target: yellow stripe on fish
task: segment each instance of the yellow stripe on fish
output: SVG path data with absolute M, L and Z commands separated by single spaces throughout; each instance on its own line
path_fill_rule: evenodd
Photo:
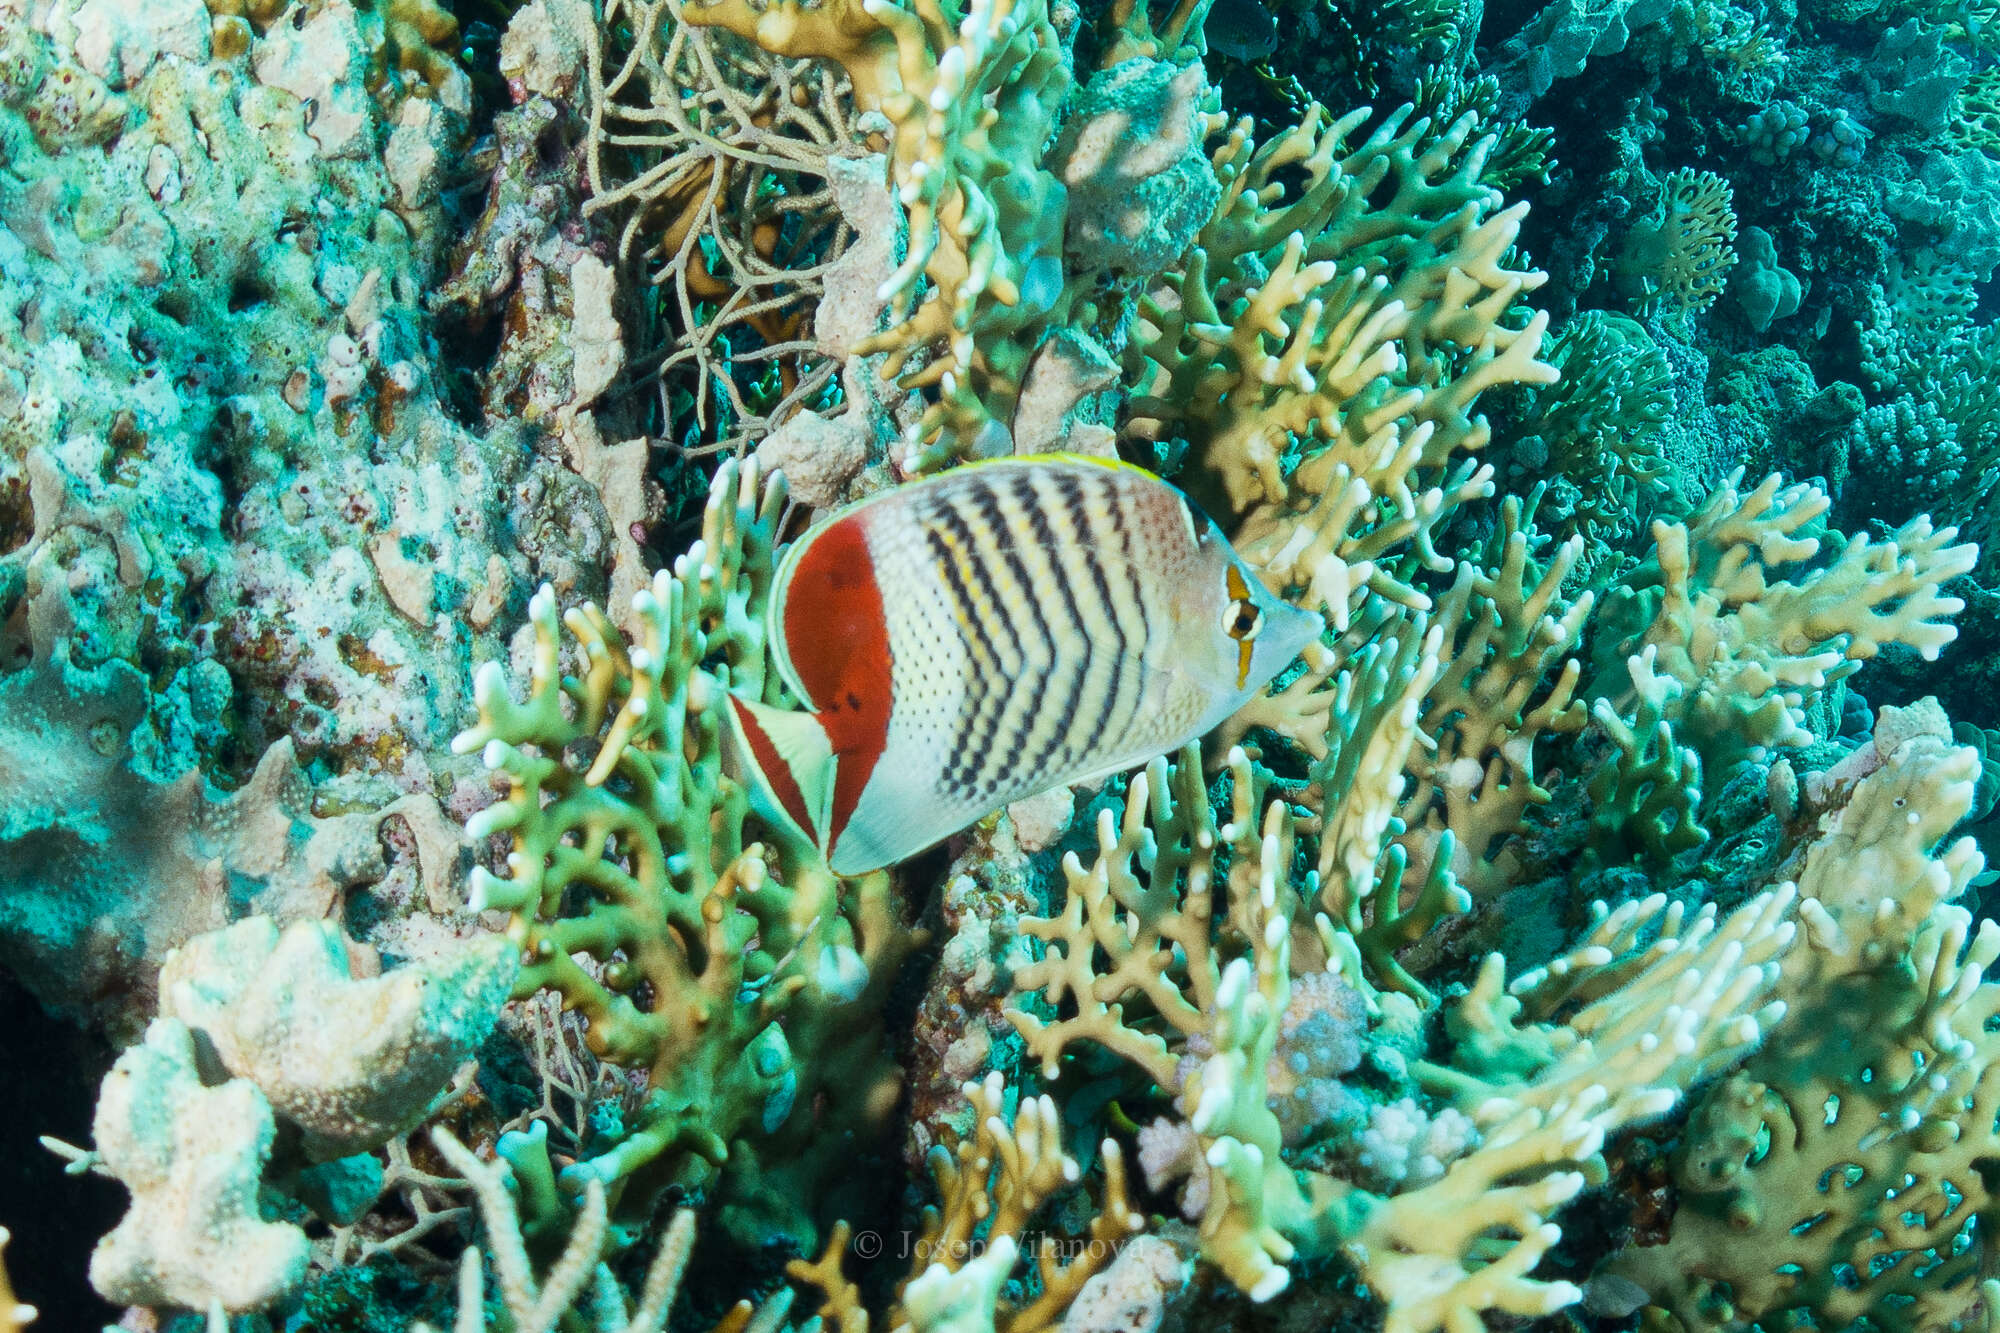
M 851 875 L 902 860 L 1022 796 L 1140 764 L 1200 736 L 1233 713 L 1322 632 L 1321 619 L 1275 598 L 1242 564 L 1219 529 L 1173 486 L 1135 467 L 1054 454 L 970 466 L 871 497 L 821 524 L 789 547 L 776 572 L 770 602 L 771 637 L 782 674 L 813 711 L 793 714 L 732 697 L 732 750 L 767 816 L 788 819 L 816 842 L 835 871 Z

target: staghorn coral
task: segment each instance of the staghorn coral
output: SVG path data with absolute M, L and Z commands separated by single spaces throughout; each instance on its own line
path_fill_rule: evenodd
M 747 792 L 721 772 L 720 719 L 724 691 L 773 692 L 763 616 L 783 482 L 761 483 L 755 464 L 726 464 L 718 475 L 699 546 L 632 601 L 637 630 L 628 639 L 594 606 L 571 610 L 562 621 L 577 644 L 579 676 L 563 675 L 554 598 L 546 589 L 531 600 L 532 663 L 525 700 L 510 699 L 500 665 L 483 667 L 476 689 L 480 720 L 455 742 L 508 779 L 509 794 L 473 819 L 473 836 L 509 835 L 506 876 L 474 872 L 473 908 L 509 912 L 508 937 L 525 955 L 516 994 L 550 988 L 585 1019 L 589 1048 L 605 1061 L 645 1071 L 648 1085 L 635 1122 L 565 1171 L 574 1189 L 590 1178 L 605 1184 L 615 1207 L 644 1213 L 668 1182 L 703 1183 L 720 1171 L 752 1227 L 806 1228 L 804 1183 L 839 1162 L 894 1106 L 898 1075 L 877 1053 L 877 1014 L 909 941 L 883 873 L 843 883 L 799 835 L 773 829 L 768 845 L 747 837 Z M 774 1179 L 802 1171 L 799 1183 L 781 1188 Z
M 1586 311 L 1564 326 L 1551 342 L 1545 359 L 1562 375 L 1553 385 L 1529 390 L 1516 419 L 1531 424 L 1505 441 L 1503 478 L 1517 494 L 1546 486 L 1535 508 L 1536 517 L 1560 536 L 1584 535 L 1592 552 L 1627 535 L 1640 514 L 1668 490 L 1668 467 L 1660 451 L 1662 428 L 1673 407 L 1669 368 L 1660 347 L 1637 321 L 1600 311 Z
M 1504 208 L 1480 176 L 1494 138 L 1477 136 L 1476 114 L 1439 128 L 1405 107 L 1389 115 L 1357 146 L 1346 141 L 1369 117 L 1365 109 L 1331 121 L 1315 105 L 1296 128 L 1259 146 L 1240 123 L 1213 150 L 1224 195 L 1185 258 L 1143 302 L 1125 356 L 1128 379 L 1142 390 L 1131 407 L 1134 428 L 1190 440 L 1188 483 L 1197 496 L 1238 518 L 1232 539 L 1276 581 L 1304 589 L 1343 627 L 1362 590 L 1421 604 L 1397 575 L 1405 564 L 1440 565 L 1429 536 L 1457 504 L 1491 493 L 1487 475 L 1456 455 L 1481 448 L 1491 431 L 1472 406 L 1489 386 L 1555 377 L 1536 357 L 1547 318 L 1538 314 L 1510 327 L 1510 306 L 1543 277 L 1504 263 L 1525 210 Z
M 1583 542 L 1572 536 L 1545 565 L 1531 553 L 1535 541 L 1522 504 L 1511 498 L 1501 506 L 1495 563 L 1461 561 L 1454 581 L 1438 600 L 1436 623 L 1453 628 L 1442 650 L 1443 667 L 1425 696 L 1418 724 L 1426 743 L 1413 748 L 1404 766 L 1412 781 L 1396 812 L 1405 831 L 1396 838 L 1420 870 L 1435 865 L 1446 834 L 1452 840 L 1442 859 L 1457 882 L 1473 895 L 1489 896 L 1511 879 L 1516 850 L 1508 845 L 1524 828 L 1528 811 L 1551 800 L 1551 793 L 1537 779 L 1536 747 L 1542 740 L 1575 733 L 1584 725 L 1584 704 L 1574 697 L 1582 666 L 1571 656 L 1595 603 L 1590 591 L 1569 599 L 1560 591 L 1580 558 Z
M 7 866 L 102 888 L 88 903 L 171 905 L 198 859 L 205 926 L 260 905 L 341 917 L 390 955 L 459 929 L 448 829 L 421 907 L 377 840 L 405 849 L 430 792 L 462 816 L 488 797 L 437 744 L 477 658 L 475 750 L 501 770 L 477 893 L 528 998 L 437 1115 L 476 1153 L 418 1133 L 347 1165 L 390 1186 L 362 1215 L 316 1182 L 324 1273 L 265 1317 L 297 1326 L 398 1327 L 460 1241 L 459 1327 L 648 1329 L 662 1323 L 703 1211 L 694 1323 L 769 1333 L 791 1319 L 787 1296 L 726 1307 L 841 1215 L 879 1238 L 896 1206 L 891 1136 L 944 1165 L 915 1271 L 842 1242 L 792 1268 L 843 1331 L 1240 1324 L 1244 1289 L 1276 1323 L 1459 1330 L 1531 1320 L 1974 1326 L 1988 1314 L 1983 1068 L 1989 942 L 1934 902 L 1977 865 L 1932 849 L 1965 776 L 1932 718 L 1865 708 L 1903 687 L 1847 674 L 1879 647 L 1942 648 L 1968 556 L 1941 524 L 1978 515 L 1970 482 L 1906 525 L 1925 478 L 1880 499 L 1895 535 L 1826 541 L 1816 492 L 1724 484 L 1692 515 L 1654 510 L 1657 456 L 1691 498 L 1747 456 L 1821 467 L 1813 424 L 1862 392 L 1832 381 L 1889 227 L 1938 238 L 1937 258 L 1897 257 L 1936 300 L 1868 329 L 1859 356 L 1939 477 L 1990 433 L 1973 316 L 1983 175 L 1914 142 L 1937 87 L 1836 86 L 1855 66 L 1813 34 L 1846 18 L 1710 5 L 1554 7 L 1542 52 L 1494 42 L 1477 6 L 1286 6 L 1256 104 L 1204 61 L 1242 16 L 1182 6 L 538 2 L 458 6 L 469 61 L 500 47 L 491 138 L 468 137 L 438 12 L 404 3 L 234 14 L 93 0 L 5 33 L 0 259 L 22 355 L 1 380 L 0 619 L 4 700 L 40 799 Z M 765 666 L 761 602 L 777 542 L 910 468 L 1043 447 L 1126 455 L 1175 473 L 1214 507 L 1284 596 L 1328 610 L 1335 631 L 1207 749 L 1091 790 L 1037 797 L 884 876 L 842 884 L 783 833 L 758 829 L 715 752 L 724 689 L 787 705 Z M 1767 123 L 1773 171 L 1730 175 L 1747 227 L 1728 319 L 1574 317 L 1549 349 L 1533 301 L 1572 311 L 1629 218 L 1590 194 L 1631 185 L 1661 150 L 1710 168 L 1780 73 L 1804 120 Z M 121 315 L 78 317 L 207 223 L 223 240 L 183 283 L 200 337 L 134 315 L 171 390 L 124 364 Z M 372 1138 L 420 1113 L 458 1038 L 405 1063 L 304 1007 L 292 1024 L 338 1046 Z M 1299 81 L 1345 41 L 1355 69 L 1422 109 L 1349 117 L 1308 108 Z M 290 730 L 271 773 L 228 799 L 269 861 L 232 839 L 154 857 Z M 1590 124 L 1519 105 L 1521 84 L 1588 55 Z M 359 982 L 319 926 L 310 995 L 383 995 L 422 963 Z M 263 581 L 216 654 L 194 640 L 249 562 Z M 264 173 L 296 177 L 313 213 L 273 244 Z M 175 119 L 174 86 L 205 70 L 211 164 Z M 259 1186 L 306 1202 L 290 1119 L 275 1138 Z M 717 446 L 734 453 L 690 550 L 678 523 Z M 949 938 L 902 984 L 906 909 Z M 1896 222 L 1834 175 L 1899 177 Z M 1489 471 L 1484 391 L 1516 383 Z M 102 989 L 149 986 L 153 940 Z M 1815 303 L 1787 321 L 1782 252 Z M 299 333 L 277 377 L 254 341 Z M 1791 1210 L 1824 1184 L 1840 1216 Z M 1140 1206 L 1183 1214 L 1134 1239 Z M 1534 229 L 1496 190 L 1534 191 Z M 1940 44 L 1915 32 L 1905 84 Z M 1650 560 L 1621 547 L 1660 516 Z M 1123 1197 L 1127 1159 L 1159 1197 Z M 1744 349 L 1759 323 L 1797 344 Z

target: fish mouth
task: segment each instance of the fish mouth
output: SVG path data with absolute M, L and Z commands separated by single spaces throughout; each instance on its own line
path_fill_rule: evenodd
M 1324 617 L 1318 613 L 1286 603 L 1280 603 L 1276 612 L 1267 614 L 1264 637 L 1277 648 L 1277 670 L 1282 670 L 1296 659 L 1308 645 L 1319 640 L 1326 629 Z

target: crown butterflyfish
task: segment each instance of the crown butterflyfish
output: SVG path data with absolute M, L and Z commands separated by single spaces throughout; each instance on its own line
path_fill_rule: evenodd
M 768 614 L 776 666 L 810 712 L 788 711 L 730 696 L 729 759 L 764 818 L 787 821 L 819 847 L 836 873 L 857 874 L 900 861 L 1020 797 L 1132 767 L 1200 736 L 1227 718 L 1319 636 L 1323 621 L 1268 592 L 1234 552 L 1220 529 L 1176 488 L 1138 467 L 1054 454 L 971 465 L 870 497 L 815 527 L 789 547 L 774 574 Z

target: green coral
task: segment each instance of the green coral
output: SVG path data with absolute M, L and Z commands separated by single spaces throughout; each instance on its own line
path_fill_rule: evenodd
M 1663 426 L 1675 405 L 1665 353 L 1640 324 L 1626 317 L 1602 311 L 1586 311 L 1565 325 L 1552 339 L 1545 359 L 1562 374 L 1556 383 L 1527 390 L 1519 418 L 1526 425 L 1507 441 L 1506 455 L 1512 462 L 1513 480 L 1548 486 L 1535 512 L 1557 535 L 1583 534 L 1594 548 L 1628 534 L 1650 505 L 1667 492 L 1670 469 L 1660 451 Z
M 703 543 L 632 602 L 639 630 L 629 641 L 595 606 L 573 610 L 562 618 L 577 646 L 577 676 L 562 673 L 560 625 L 546 589 L 529 606 L 536 644 L 526 700 L 511 700 L 498 665 L 482 669 L 476 687 L 481 720 L 455 743 L 509 778 L 509 795 L 473 819 L 473 835 L 509 834 L 507 875 L 475 874 L 474 907 L 510 912 L 508 934 L 525 955 L 517 996 L 548 988 L 585 1019 L 589 1048 L 603 1060 L 645 1072 L 647 1084 L 634 1124 L 596 1144 L 564 1176 L 573 1191 L 592 1179 L 606 1185 L 614 1209 L 643 1215 L 666 1184 L 704 1185 L 723 1172 L 725 1196 L 744 1208 L 753 1236 L 759 1211 L 776 1211 L 781 1226 L 807 1233 L 808 1182 L 839 1164 L 894 1106 L 898 1076 L 876 1048 L 880 1007 L 909 943 L 883 874 L 844 883 L 798 835 L 774 830 L 768 844 L 747 837 L 748 792 L 721 772 L 720 724 L 726 690 L 777 698 L 763 621 L 773 540 L 785 498 L 781 481 L 760 485 L 754 466 L 723 468 L 705 514 Z

